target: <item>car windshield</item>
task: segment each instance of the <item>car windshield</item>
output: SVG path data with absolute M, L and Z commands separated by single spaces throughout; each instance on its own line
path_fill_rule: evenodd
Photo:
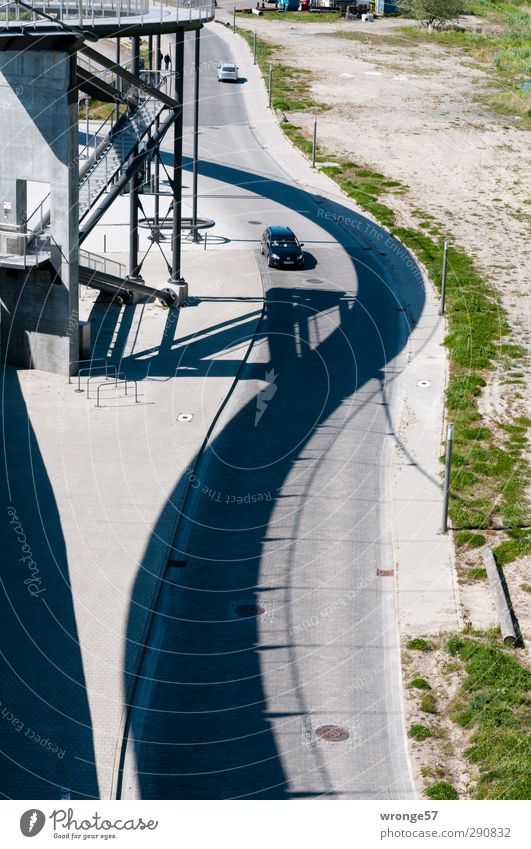
M 293 237 L 284 237 L 282 238 L 277 238 L 272 240 L 271 244 L 275 247 L 292 247 L 297 245 L 297 240 Z
M 236 70 L 235 66 L 233 65 L 223 65 L 222 68 L 223 71 L 232 72 Z

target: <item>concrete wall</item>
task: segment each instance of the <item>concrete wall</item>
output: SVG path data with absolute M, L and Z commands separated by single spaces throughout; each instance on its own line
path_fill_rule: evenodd
M 4 201 L 11 205 L 11 223 L 4 216 L 1 222 L 19 224 L 24 204 L 20 181 L 42 181 L 50 184 L 51 235 L 59 247 L 54 256 L 56 275 L 24 271 L 8 275 L 5 268 L 0 276 L 2 355 L 11 364 L 68 374 L 69 362 L 78 358 L 78 163 L 77 97 L 72 89 L 75 82 L 75 60 L 67 50 L 15 50 L 0 53 L 0 211 L 4 210 Z

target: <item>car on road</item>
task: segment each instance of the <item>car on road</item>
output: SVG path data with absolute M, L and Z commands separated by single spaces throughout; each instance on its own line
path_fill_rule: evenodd
M 238 67 L 233 63 L 219 63 L 217 66 L 217 75 L 218 81 L 229 81 L 238 82 L 239 77 L 238 72 Z
M 269 226 L 264 232 L 261 239 L 260 247 L 261 253 L 267 257 L 269 267 L 296 267 L 301 268 L 304 264 L 304 255 L 302 250 L 303 244 L 298 239 L 291 228 L 283 226 Z

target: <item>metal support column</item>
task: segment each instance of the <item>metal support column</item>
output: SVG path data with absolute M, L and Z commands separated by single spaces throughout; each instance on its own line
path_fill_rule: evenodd
M 120 37 L 116 37 L 116 55 L 115 60 L 117 65 L 119 66 L 121 62 L 120 53 L 121 53 L 120 46 Z M 115 120 L 118 121 L 120 116 L 119 107 L 119 103 L 117 101 L 115 111 Z M 117 84 L 121 86 L 122 82 L 120 78 L 116 78 Z
M 194 242 L 201 241 L 196 227 L 197 223 L 197 203 L 198 181 L 198 152 L 199 130 L 199 94 L 200 72 L 200 29 L 195 29 L 195 45 L 194 68 L 195 73 L 194 94 L 194 124 L 193 147 L 193 171 L 192 194 L 192 223 L 194 226 L 192 232 L 192 238 Z
M 160 198 L 159 200 L 160 182 L 160 145 L 155 152 L 154 163 L 154 223 L 155 227 L 153 236 L 159 240 L 165 237 L 162 234 L 158 229 L 159 222 Z M 159 81 L 162 65 L 161 40 L 161 35 L 156 35 L 156 57 L 157 85 Z M 159 127 L 159 117 L 157 116 L 155 123 L 155 134 Z
M 178 303 L 182 303 L 188 297 L 187 285 L 181 274 L 181 241 L 182 219 L 182 160 L 183 138 L 183 107 L 184 57 L 184 33 L 182 28 L 175 33 L 175 63 L 174 67 L 175 89 L 175 98 L 179 104 L 177 117 L 174 126 L 174 164 L 173 187 L 173 217 L 172 240 L 172 273 L 168 282 L 178 287 Z
M 135 280 L 140 280 L 140 272 L 138 264 L 138 193 L 140 185 L 140 176 L 137 171 L 130 180 L 129 189 L 130 228 L 129 249 L 129 269 L 128 278 Z M 133 36 L 131 40 L 132 44 L 132 73 L 138 77 L 140 70 L 140 36 Z M 138 145 L 136 145 L 132 153 L 132 158 L 137 157 L 139 152 Z

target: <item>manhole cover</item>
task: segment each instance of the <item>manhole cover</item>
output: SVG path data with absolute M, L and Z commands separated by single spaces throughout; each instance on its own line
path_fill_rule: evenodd
M 430 386 L 431 381 L 426 379 L 422 379 L 418 381 L 417 384 L 420 388 L 426 388 Z
M 265 608 L 259 605 L 255 604 L 243 604 L 235 608 L 235 614 L 241 618 L 247 618 L 264 615 L 265 611 Z
M 193 414 L 191 413 L 182 413 L 177 416 L 177 421 L 187 423 L 191 422 L 193 418 Z
M 306 278 L 306 282 L 312 284 L 318 284 L 322 283 L 322 280 L 320 278 L 316 278 L 310 277 L 312 278 Z
M 258 225 L 262 224 L 262 222 L 261 221 L 253 220 L 249 220 L 248 222 L 249 224 Z
M 330 742 L 343 742 L 350 738 L 350 733 L 343 727 L 336 725 L 326 725 L 316 728 L 315 735 L 321 739 Z

